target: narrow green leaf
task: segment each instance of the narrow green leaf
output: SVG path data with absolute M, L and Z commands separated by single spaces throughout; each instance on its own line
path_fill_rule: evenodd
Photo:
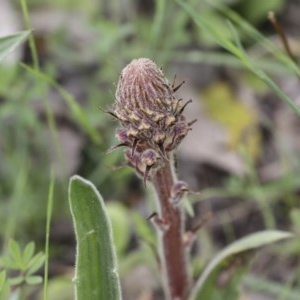
M 274 230 L 268 230 L 264 231 L 251 234 L 231 244 L 224 249 L 218 254 L 215 257 L 208 265 L 198 280 L 191 294 L 190 299 L 193 300 L 200 299 L 199 295 L 205 284 L 209 283 L 210 276 L 212 275 L 214 271 L 221 263 L 223 261 L 236 254 L 255 249 L 274 242 L 284 239 L 293 237 L 292 233 Z
M 27 71 L 35 76 L 39 80 L 46 83 L 48 85 L 55 88 L 60 94 L 67 104 L 74 118 L 84 129 L 89 135 L 95 144 L 99 145 L 102 140 L 100 135 L 98 131 L 93 127 L 91 122 L 86 114 L 74 98 L 73 95 L 60 85 L 54 80 L 46 74 L 43 73 L 24 64 L 22 65 Z
M 267 279 L 264 277 L 257 274 L 249 274 L 245 276 L 243 282 L 246 289 L 252 291 L 258 292 L 260 294 L 268 294 L 269 299 L 284 300 L 299 300 L 300 290 L 298 284 L 291 286 L 290 277 L 287 282 L 280 282 L 275 280 Z M 297 278 L 298 274 L 291 274 L 291 278 Z
M 157 240 L 156 237 L 155 233 L 153 229 L 145 219 L 140 214 L 136 213 L 132 213 L 131 217 L 134 223 L 135 227 L 135 229 L 137 232 L 138 237 L 143 241 L 154 247 L 156 247 Z
M 1 273 L 0 271 L 0 292 L 2 288 L 3 287 L 6 280 L 6 271 L 2 271 Z
M 238 27 L 243 30 L 243 34 L 247 34 L 248 36 L 252 38 L 265 48 L 266 50 L 271 52 L 277 60 L 282 62 L 285 67 L 287 67 L 295 73 L 299 78 L 300 74 L 300 69 L 298 65 L 288 56 L 284 50 L 267 38 L 258 30 L 252 24 L 248 22 L 235 11 L 228 6 L 219 1 L 213 1 L 207 0 L 213 7 L 221 12 Z M 264 56 L 264 60 L 259 62 L 259 66 L 266 58 Z M 276 61 L 273 62 L 276 63 Z
M 242 51 L 234 44 L 228 39 L 220 34 L 210 23 L 203 19 L 203 17 L 194 10 L 193 7 L 186 3 L 181 0 L 175 0 L 179 5 L 183 7 L 192 18 L 197 25 L 211 35 L 212 38 L 221 46 L 230 52 L 235 56 L 250 70 L 270 87 L 277 95 L 279 97 L 300 117 L 300 108 L 295 104 L 293 100 L 286 95 L 276 84 L 259 66 L 259 64 L 255 63 L 246 53 Z
M 0 271 L 0 300 L 7 300 L 8 298 L 9 289 L 9 285 L 8 281 L 6 277 L 6 271 L 2 271 L 1 273 Z
M 25 278 L 25 282 L 30 285 L 33 285 L 40 284 L 44 281 L 43 280 L 41 276 L 29 276 Z
M 25 278 L 24 276 L 16 276 L 18 277 L 11 278 L 9 279 L 9 283 L 12 285 L 19 285 L 24 282 Z
M 29 38 L 29 45 L 32 57 L 34 68 L 38 70 L 39 68 L 39 62 L 38 58 L 37 49 L 34 36 L 31 34 Z M 24 20 L 25 26 L 26 24 L 26 29 L 30 30 L 31 28 L 30 19 L 27 4 L 27 0 L 20 0 L 21 4 L 22 12 Z
M 19 269 L 19 264 L 15 262 L 12 258 L 8 257 L 1 257 L 0 262 L 0 266 L 3 267 L 10 269 Z
M 3 37 L 0 38 L 0 61 L 2 60 L 19 45 L 29 36 L 30 32 L 31 31 L 20 31 L 22 32 L 15 33 L 15 34 Z
M 177 50 L 167 53 L 173 58 L 171 59 L 177 61 L 181 62 L 184 58 L 184 61 L 191 63 L 199 63 L 203 62 L 207 64 L 213 65 L 217 65 L 226 66 L 243 69 L 243 68 L 247 68 L 241 61 L 232 55 L 227 53 L 223 53 L 220 51 L 213 51 L 207 52 L 198 50 L 184 51 Z M 259 64 L 263 71 L 267 71 L 273 74 L 294 74 L 294 72 L 287 66 L 279 62 L 278 62 L 271 58 L 265 58 L 259 61 Z
M 240 58 L 239 52 L 237 48 L 232 42 L 231 40 L 230 40 L 215 28 L 214 25 L 207 20 L 200 14 L 190 5 L 184 1 L 180 0 L 176 0 L 176 1 L 192 18 L 196 25 L 203 29 L 206 33 L 210 35 L 215 41 L 217 43 L 224 48 L 235 55 L 239 58 Z
M 44 253 L 40 252 L 33 257 L 28 265 L 28 270 L 26 270 L 26 273 L 29 275 L 34 273 L 41 268 L 45 261 L 45 257 Z
M 45 256 L 44 277 L 43 298 L 43 300 L 47 300 L 49 299 L 48 292 L 48 281 L 49 271 L 48 273 L 49 265 L 49 255 L 50 231 L 52 214 L 53 208 L 54 196 L 55 176 L 54 168 L 51 168 L 50 182 L 48 194 L 47 213 L 46 224 L 46 228 L 45 249 Z
M 32 257 L 34 253 L 35 247 L 35 246 L 34 242 L 31 242 L 27 244 L 23 252 L 23 261 L 25 265 L 27 265 Z
M 9 247 L 9 253 L 12 258 L 17 262 L 15 263 L 22 264 L 22 255 L 19 244 L 14 240 L 11 239 L 9 242 L 8 249 Z
M 117 272 L 116 255 L 113 241 L 111 224 L 106 211 L 104 201 L 92 183 L 78 176 L 73 176 L 70 181 L 69 190 L 69 200 L 75 231 L 77 242 L 77 252 L 75 278 L 74 277 L 76 299 L 80 300 L 93 299 L 105 300 L 110 299 L 116 300 L 121 299 L 119 277 Z

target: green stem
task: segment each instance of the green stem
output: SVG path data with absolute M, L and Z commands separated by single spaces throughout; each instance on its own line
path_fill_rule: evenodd
M 29 37 L 29 45 L 32 57 L 34 68 L 35 70 L 39 70 L 40 69 L 38 56 L 34 38 L 33 34 L 31 33 Z M 30 21 L 27 4 L 27 1 L 25 0 L 21 0 L 21 6 L 25 24 L 27 29 L 30 30 L 31 30 L 31 26 Z
M 46 229 L 45 250 L 45 255 L 46 257 L 44 271 L 44 281 L 43 296 L 43 300 L 47 300 L 48 298 L 48 277 L 49 257 L 49 249 L 50 229 L 51 221 L 53 206 L 54 186 L 54 181 L 55 177 L 54 170 L 52 167 L 50 178 L 51 178 L 49 188 L 48 195 L 47 212 Z

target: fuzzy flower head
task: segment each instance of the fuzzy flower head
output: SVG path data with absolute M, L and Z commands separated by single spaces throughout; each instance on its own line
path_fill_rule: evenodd
M 168 159 L 170 154 L 187 134 L 191 127 L 192 122 L 188 123 L 182 113 L 186 105 L 191 102 L 191 100 L 183 104 L 181 99 L 176 98 L 174 94 L 181 85 L 169 84 L 162 71 L 154 62 L 146 58 L 141 58 L 132 61 L 122 70 L 117 87 L 116 94 L 116 99 L 113 110 L 109 113 L 119 120 L 122 126 L 118 129 L 116 135 L 120 144 L 113 148 L 121 146 L 126 146 L 130 149 L 125 154 L 129 164 L 137 170 L 146 180 L 150 174 L 150 170 L 156 169 L 163 165 L 164 160 Z

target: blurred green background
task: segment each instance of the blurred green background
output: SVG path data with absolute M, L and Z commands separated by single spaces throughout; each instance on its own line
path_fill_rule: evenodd
M 240 299 L 295 299 L 300 283 L 298 262 L 300 257 L 300 212 L 299 208 L 300 166 L 299 117 L 258 78 L 214 40 L 210 33 L 196 24 L 188 13 L 175 1 L 153 0 L 86 1 L 70 0 L 27 0 L 29 15 L 39 61 L 39 69 L 35 68 L 29 44 L 25 42 L 2 62 L 0 72 L 0 243 L 3 254 L 9 241 L 12 237 L 22 245 L 34 240 L 39 250 L 44 249 L 48 191 L 51 168 L 55 173 L 54 210 L 51 223 L 49 284 L 52 299 L 72 299 L 70 280 L 74 265 L 75 244 L 67 198 L 67 185 L 71 175 L 78 174 L 91 180 L 98 188 L 107 202 L 113 224 L 125 299 L 161 299 L 161 291 L 156 269 L 155 236 L 151 226 L 146 219 L 155 209 L 152 201 L 145 202 L 146 197 L 153 198 L 150 186 L 145 192 L 140 181 L 124 164 L 122 149 L 106 155 L 106 151 L 117 142 L 114 135 L 117 123 L 102 111 L 113 106 L 115 89 L 121 69 L 134 58 L 149 57 L 162 67 L 171 82 L 176 73 L 178 82 L 187 81 L 178 94 L 186 100 L 194 99 L 186 117 L 199 119 L 192 132 L 178 151 L 178 176 L 189 184 L 192 190 L 201 194 L 191 194 L 189 198 L 194 205 L 195 216 L 187 219 L 188 229 L 205 219 L 205 223 L 197 234 L 200 239 L 192 249 L 194 276 L 218 250 L 239 237 L 264 228 L 293 230 L 297 237 L 283 247 L 274 247 L 263 251 L 255 260 L 244 283 L 245 289 Z M 186 0 L 201 18 L 225 39 L 235 40 L 228 20 L 234 12 L 281 50 L 282 43 L 267 18 L 268 11 L 274 11 L 290 42 L 294 56 L 298 59 L 300 52 L 299 37 L 300 1 L 272 0 L 268 1 L 244 0 L 207 1 Z M 235 24 L 236 32 L 246 51 L 296 104 L 300 105 L 299 80 L 285 64 L 281 62 L 244 28 Z M 0 35 L 4 36 L 26 28 L 20 3 L 16 0 L 0 0 Z M 230 10 L 222 10 L 217 2 L 225 5 Z

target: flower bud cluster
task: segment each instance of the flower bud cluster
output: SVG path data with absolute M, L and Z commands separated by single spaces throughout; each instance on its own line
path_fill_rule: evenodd
M 162 71 L 151 59 L 141 58 L 133 61 L 126 66 L 121 73 L 116 92 L 116 100 L 112 111 L 108 112 L 117 119 L 118 119 L 122 126 L 117 129 L 116 135 L 120 143 L 114 147 L 125 146 L 129 148 L 125 154 L 128 164 L 135 168 L 138 173 L 144 177 L 144 183 L 152 171 L 163 166 L 165 160 L 168 160 L 170 154 L 179 144 L 189 131 L 193 122 L 188 123 L 182 113 L 185 107 L 190 101 L 182 104 L 182 100 L 175 97 L 174 93 L 181 85 L 175 87 L 175 84 L 169 84 Z

